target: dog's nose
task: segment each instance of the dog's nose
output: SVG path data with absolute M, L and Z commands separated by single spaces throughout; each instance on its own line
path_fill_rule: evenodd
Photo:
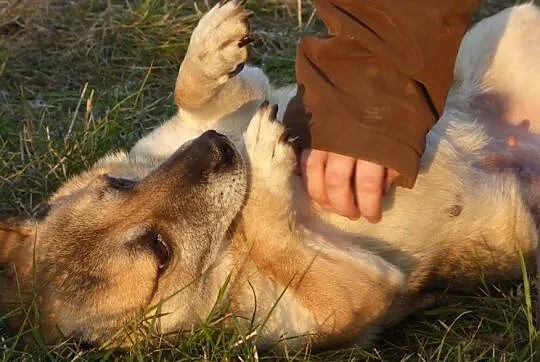
M 210 145 L 211 152 L 214 154 L 214 169 L 218 170 L 224 167 L 230 166 L 234 164 L 236 160 L 237 156 L 234 146 L 230 140 L 224 135 L 213 130 L 210 130 L 203 133 L 200 137 L 200 139 L 206 140 Z
M 227 138 L 226 136 L 214 130 L 208 130 L 204 132 L 200 137 L 217 138 Z
M 241 162 L 241 157 L 234 145 L 226 136 L 212 130 L 204 132 L 201 136 L 188 142 L 181 147 L 163 163 L 158 169 L 148 176 L 138 184 L 138 188 L 150 187 L 154 192 L 157 186 L 166 184 L 161 180 L 177 180 L 182 184 L 192 185 L 205 181 L 209 175 L 225 173 L 229 171 L 234 171 Z

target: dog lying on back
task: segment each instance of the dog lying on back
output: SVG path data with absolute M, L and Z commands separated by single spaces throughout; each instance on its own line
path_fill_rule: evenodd
M 383 221 L 377 224 L 350 220 L 315 208 L 304 191 L 300 178 L 293 173 L 295 155 L 278 120 L 295 91 L 294 87 L 274 89 L 260 69 L 244 66 L 249 40 L 249 14 L 238 0 L 218 3 L 199 21 L 177 78 L 175 96 L 180 111 L 173 118 L 139 141 L 129 153 L 113 153 L 62 186 L 49 200 L 47 212 L 32 220 L 9 218 L 0 222 L 0 316 L 35 299 L 46 340 L 51 343 L 70 335 L 95 344 L 108 344 L 122 329 L 126 334 L 121 339 L 126 347 L 145 328 L 161 335 L 190 329 L 217 309 L 229 310 L 233 316 L 226 320 L 248 330 L 257 329 L 261 346 L 281 341 L 296 347 L 308 342 L 320 347 L 353 340 L 365 344 L 379 331 L 427 304 L 431 292 L 444 288 L 464 291 L 484 280 L 519 277 L 521 254 L 531 266 L 537 241 L 540 112 L 538 84 L 540 77 L 540 10 L 532 4 L 511 8 L 479 23 L 466 35 L 457 59 L 455 78 L 444 115 L 431 132 L 415 189 L 395 189 L 385 196 Z M 156 322 L 128 329 L 129 322 L 154 316 Z M 15 316 L 9 320 L 10 327 L 19 328 L 23 318 Z

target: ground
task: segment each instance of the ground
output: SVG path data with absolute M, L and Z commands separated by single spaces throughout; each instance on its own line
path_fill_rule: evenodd
M 0 0 L 0 213 L 12 212 L 30 215 L 39 203 L 69 177 L 87 167 L 111 149 L 129 147 L 141 136 L 174 113 L 172 93 L 177 70 L 187 46 L 191 30 L 208 5 L 205 1 L 170 0 L 78 1 Z M 473 296 L 447 296 L 446 306 L 416 314 L 395 328 L 384 333 L 375 345 L 365 350 L 353 347 L 315 354 L 308 350 L 286 357 L 291 360 L 471 361 L 498 360 L 534 361 L 540 359 L 538 352 L 540 342 L 532 323 L 530 283 L 526 280 L 521 283 L 482 287 Z M 39 350 L 32 352 L 42 359 L 90 359 L 112 357 L 122 360 L 162 359 L 248 360 L 269 359 L 273 356 L 256 350 L 251 339 L 217 328 L 211 323 L 187 335 L 178 346 L 163 345 L 159 350 L 148 351 L 143 343 L 127 353 L 86 350 L 75 344 L 45 346 L 40 342 L 39 329 L 33 332 Z M 252 61 L 262 66 L 273 79 L 285 84 L 294 80 L 294 45 L 302 33 L 321 30 L 320 24 L 313 15 L 311 1 L 303 0 L 302 20 L 298 16 L 296 0 L 274 0 L 270 1 L 248 1 L 247 6 L 255 11 L 254 28 L 259 41 L 252 53 Z M 31 359 L 30 351 L 9 341 L 0 341 L 0 357 L 7 359 Z M 518 0 L 487 0 L 475 16 L 476 20 L 512 4 Z

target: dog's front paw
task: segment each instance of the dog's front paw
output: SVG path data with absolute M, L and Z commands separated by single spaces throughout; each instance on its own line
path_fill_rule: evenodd
M 245 150 L 251 166 L 252 177 L 258 182 L 262 182 L 279 192 L 283 192 L 288 183 L 296 162 L 294 151 L 289 138 L 282 124 L 276 120 L 277 106 L 270 106 L 268 102 L 264 102 L 253 117 L 244 135 L 244 140 Z
M 186 56 L 200 64 L 200 70 L 205 73 L 207 77 L 214 79 L 220 84 L 225 83 L 230 78 L 240 72 L 243 68 L 248 56 L 247 46 L 254 40 L 249 36 L 250 30 L 249 18 L 253 14 L 245 10 L 243 6 L 244 0 L 222 0 L 217 4 L 202 18 L 192 34 L 190 47 Z

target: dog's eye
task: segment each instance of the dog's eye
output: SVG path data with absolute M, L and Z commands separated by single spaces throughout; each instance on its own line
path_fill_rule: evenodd
M 118 177 L 116 177 L 109 175 L 105 175 L 107 182 L 108 186 L 113 189 L 122 191 L 123 190 L 129 191 L 130 190 L 137 184 L 137 181 Z
M 36 207 L 34 214 L 34 217 L 38 220 L 42 220 L 46 218 L 48 215 L 51 209 L 51 205 L 49 203 L 45 202 L 40 204 Z
M 160 233 L 152 233 L 149 243 L 150 248 L 151 248 L 158 260 L 158 270 L 160 274 L 164 272 L 169 264 L 172 257 L 172 252 L 169 240 L 168 240 Z

